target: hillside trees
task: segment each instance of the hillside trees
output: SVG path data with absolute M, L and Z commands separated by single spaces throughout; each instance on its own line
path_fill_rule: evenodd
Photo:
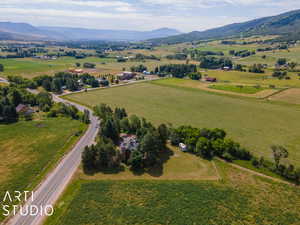
M 201 68 L 210 69 L 219 69 L 225 67 L 233 68 L 233 64 L 231 60 L 227 58 L 208 57 L 202 57 L 200 60 L 200 66 Z
M 186 76 L 190 73 L 197 72 L 197 66 L 193 64 L 169 64 L 167 65 L 163 65 L 155 68 L 155 72 L 161 76 L 163 76 L 171 74 L 173 77 L 182 78 Z

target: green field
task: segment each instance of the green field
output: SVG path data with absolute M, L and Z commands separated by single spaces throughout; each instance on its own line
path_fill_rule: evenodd
M 223 179 L 221 182 L 215 181 L 100 181 L 90 181 L 82 179 L 75 180 L 69 187 L 57 204 L 55 214 L 46 221 L 46 225 L 81 225 L 85 224 L 104 225 L 155 225 L 159 224 L 182 225 L 226 225 L 230 224 L 241 225 L 295 225 L 299 224 L 300 218 L 299 206 L 300 200 L 300 188 L 276 183 L 250 175 L 221 162 L 216 163 L 222 174 Z
M 179 64 L 185 61 L 162 59 L 161 61 L 153 60 L 147 60 L 144 62 L 134 61 L 130 61 L 122 63 L 117 62 L 115 58 L 106 58 L 88 57 L 84 59 L 76 59 L 73 57 L 60 57 L 57 59 L 53 60 L 35 59 L 31 58 L 13 59 L 0 59 L 0 64 L 4 64 L 4 71 L 2 74 L 0 71 L 0 76 L 16 75 L 20 75 L 27 78 L 32 78 L 38 75 L 44 74 L 48 74 L 53 75 L 54 72 L 67 70 L 75 67 L 75 63 L 78 62 L 82 64 L 88 62 L 96 64 L 96 69 L 88 69 L 85 71 L 95 75 L 112 73 L 113 74 L 119 73 L 123 71 L 123 69 L 128 70 L 133 66 L 136 66 L 142 64 L 148 67 L 148 70 L 154 70 L 156 66 L 164 64 L 173 63 Z
M 254 94 L 261 91 L 266 89 L 267 88 L 259 87 L 250 86 L 236 85 L 211 85 L 208 87 L 212 89 L 228 91 L 238 93 L 250 94 Z
M 270 145 L 276 144 L 285 146 L 290 152 L 290 161 L 298 165 L 300 161 L 300 153 L 299 149 L 300 143 L 300 126 L 298 125 L 300 120 L 300 109 L 298 106 L 278 104 L 260 100 L 238 97 L 231 97 L 226 95 L 207 92 L 192 88 L 183 87 L 179 87 L 172 83 L 175 80 L 161 80 L 150 83 L 143 83 L 82 93 L 67 96 L 68 99 L 91 106 L 101 103 L 106 103 L 112 106 L 125 107 L 130 114 L 135 114 L 144 117 L 157 124 L 170 122 L 174 125 L 190 125 L 202 128 L 222 128 L 227 131 L 228 136 L 239 142 L 257 155 L 261 155 L 272 160 Z
M 0 150 L 2 161 L 1 159 L 0 174 L 0 188 L 1 198 L 2 200 L 6 190 L 10 191 L 12 193 L 16 190 L 32 190 L 49 170 L 70 148 L 78 138 L 75 134 L 86 129 L 86 125 L 77 121 L 64 118 L 56 118 L 54 119 L 45 119 L 37 121 L 23 121 L 7 125 L 0 125 Z M 4 219 L 3 218 L 1 213 L 0 219 Z
M 113 59 L 103 59 L 94 57 L 90 57 L 85 59 L 76 59 L 72 57 L 61 57 L 55 60 L 46 60 L 29 58 L 19 59 L 0 59 L 0 64 L 4 65 L 5 70 L 2 74 L 5 76 L 12 75 L 21 75 L 28 78 L 31 78 L 37 75 L 40 75 L 44 73 L 48 73 L 46 74 L 57 72 L 55 71 L 65 70 L 71 67 L 74 67 L 76 62 L 85 63 L 83 62 L 99 63 L 99 66 L 103 62 L 109 62 Z

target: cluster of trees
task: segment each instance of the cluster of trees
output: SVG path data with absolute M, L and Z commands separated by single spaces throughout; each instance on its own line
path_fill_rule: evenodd
M 245 67 L 241 64 L 235 64 L 233 67 L 234 70 L 239 71 L 246 72 L 246 69 L 243 68 Z
M 186 60 L 188 57 L 188 55 L 184 53 L 175 53 L 177 54 L 167 55 L 166 57 L 167 59 L 172 60 Z
M 220 51 L 204 51 L 197 49 L 192 49 L 194 50 L 190 50 L 190 54 L 192 59 L 199 61 L 201 61 L 202 58 L 206 56 L 224 56 L 224 53 Z
M 137 72 L 141 73 L 145 71 L 147 71 L 147 67 L 141 64 L 137 66 L 133 66 L 130 68 L 132 72 Z
M 7 87 L 9 86 L 1 87 L 0 85 L 0 123 L 8 123 L 15 122 L 17 121 L 19 116 L 16 111 L 16 107 L 20 104 L 23 104 L 36 105 L 36 100 L 35 96 L 26 91 L 26 90 L 14 87 Z
M 162 60 L 158 57 L 154 55 L 146 55 L 139 53 L 137 54 L 136 54 L 134 58 L 131 60 L 138 61 L 152 60 L 156 60 L 158 61 Z
M 188 74 L 188 77 L 192 80 L 200 80 L 202 78 L 202 74 L 199 72 L 195 72 Z
M 193 64 L 167 64 L 169 65 L 164 65 L 157 67 L 156 67 L 154 72 L 160 76 L 165 76 L 171 74 L 173 77 L 182 78 L 186 76 L 191 73 L 197 72 L 197 66 Z
M 4 65 L 2 64 L 0 64 L 0 72 L 4 72 Z
M 39 106 L 40 110 L 45 111 L 49 111 L 52 105 L 52 100 L 51 95 L 45 92 L 42 92 L 37 95 L 32 94 L 25 89 L 12 84 L 11 86 L 0 87 L 0 122 L 5 123 L 17 122 L 20 115 L 16 111 L 16 107 L 21 104 L 32 106 Z M 31 119 L 30 115 L 24 119 Z
M 29 88 L 33 89 L 37 88 L 37 83 L 32 80 L 25 78 L 24 78 L 20 76 L 8 76 L 7 78 L 10 83 L 10 86 L 12 86 L 20 88 Z
M 241 147 L 239 143 L 235 142 L 230 139 L 226 139 L 226 133 L 224 130 L 216 128 L 211 130 L 205 128 L 201 129 L 188 126 L 181 126 L 171 130 L 170 138 L 172 145 L 176 146 L 180 143 L 185 143 L 189 152 L 197 155 L 202 157 L 206 159 L 211 159 L 215 156 L 217 156 L 225 159 L 231 161 L 236 159 L 249 160 L 253 157 L 250 152 Z
M 219 69 L 225 67 L 233 68 L 233 64 L 231 60 L 227 58 L 221 57 L 223 58 L 211 57 L 203 57 L 201 60 L 200 66 L 201 68 L 210 69 Z
M 273 72 L 272 76 L 277 78 L 280 79 L 284 79 L 287 75 L 287 71 L 282 71 L 278 69 L 277 69 Z
M 300 184 L 300 168 L 296 168 L 294 165 L 282 162 L 282 159 L 287 159 L 289 155 L 288 151 L 285 147 L 278 145 L 272 145 L 271 147 L 272 155 L 273 153 L 274 162 L 271 162 L 264 159 L 264 157 L 256 158 L 258 157 L 253 157 L 252 160 L 252 165 L 256 167 L 257 168 L 262 168 L 267 169 L 283 177 L 288 180 L 290 180 L 296 183 L 296 184 Z
M 69 117 L 75 120 L 79 120 L 83 122 L 84 123 L 89 124 L 90 122 L 90 113 L 88 110 L 84 110 L 84 112 L 80 112 L 76 107 L 72 105 L 68 105 L 63 103 L 57 103 L 52 106 L 47 115 L 49 117 L 57 117 L 62 116 Z
M 140 118 L 134 115 L 128 117 L 125 109 L 117 108 L 113 111 L 110 107 L 102 103 L 94 108 L 95 115 L 99 116 L 102 125 L 99 134 L 100 135 L 98 143 L 95 145 L 90 147 L 86 147 L 83 153 L 82 158 L 83 167 L 86 172 L 91 171 L 107 169 L 111 169 L 119 167 L 122 160 L 121 153 L 116 149 L 120 142 L 120 133 L 126 133 L 136 135 L 139 143 L 138 148 L 132 151 L 128 160 L 123 162 L 131 166 L 133 170 L 149 168 L 160 162 L 159 153 L 164 150 L 165 144 L 168 138 L 168 127 L 163 124 L 157 128 L 143 118 Z
M 44 75 L 36 77 L 32 80 L 35 82 L 36 86 L 41 86 L 47 91 L 51 91 L 57 93 L 61 93 L 63 89 L 63 87 L 71 91 L 75 91 L 79 90 L 81 85 L 89 85 L 94 88 L 99 86 L 102 85 L 95 77 L 87 73 L 79 75 L 70 73 L 62 72 L 58 72 L 60 73 L 57 73 L 53 76 Z
M 256 73 L 265 73 L 264 68 L 265 67 L 261 64 L 254 64 L 250 66 L 248 70 L 249 72 Z
M 232 50 L 230 50 L 229 53 L 231 55 L 239 57 L 246 57 L 256 54 L 256 53 L 255 51 L 243 50 L 238 51 Z

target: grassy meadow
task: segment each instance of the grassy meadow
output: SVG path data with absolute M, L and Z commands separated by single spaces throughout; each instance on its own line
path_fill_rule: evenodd
M 162 123 L 171 123 L 176 126 L 181 125 L 190 125 L 202 128 L 221 128 L 225 129 L 230 137 L 239 142 L 257 155 L 272 159 L 272 154 L 270 148 L 271 145 L 276 144 L 285 146 L 290 152 L 290 161 L 298 165 L 300 161 L 300 154 L 299 150 L 300 142 L 300 126 L 298 126 L 300 119 L 300 108 L 297 106 L 275 103 L 266 101 L 235 96 L 229 96 L 222 94 L 212 93 L 189 87 L 179 87 L 173 79 L 165 79 L 149 83 L 149 82 L 113 88 L 92 91 L 85 93 L 73 94 L 66 97 L 70 100 L 84 104 L 91 107 L 101 103 L 106 103 L 114 107 L 125 107 L 129 113 L 144 117 L 157 124 Z
M 84 132 L 86 125 L 77 121 L 64 118 L 54 118 L 50 119 L 46 119 L 31 121 L 21 121 L 13 124 L 5 125 L 0 125 L 0 151 L 2 159 L 0 166 L 0 190 L 1 196 L 7 190 L 12 193 L 16 190 L 32 190 L 49 170 L 70 148 L 78 138 L 78 137 L 74 135 L 80 131 Z M 0 219 L 4 219 L 3 218 L 1 213 Z
M 184 224 L 189 225 L 225 225 L 229 224 L 242 225 L 281 225 L 286 224 L 297 225 L 300 219 L 299 207 L 300 195 L 299 188 L 270 181 L 237 169 L 218 161 L 217 166 L 222 176 L 222 181 L 180 181 L 176 180 L 168 181 L 162 180 L 158 181 L 142 180 L 137 181 L 89 180 L 77 178 L 67 189 L 55 207 L 55 214 L 46 221 L 45 225 L 81 225 L 85 224 L 104 225 L 130 225 L 134 224 L 143 225 L 154 225 L 161 224 L 180 225 Z

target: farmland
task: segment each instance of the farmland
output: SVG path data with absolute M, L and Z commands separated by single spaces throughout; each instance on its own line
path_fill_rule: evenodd
M 298 188 L 269 181 L 231 167 L 223 162 L 216 162 L 223 178 L 222 182 L 216 181 L 148 181 L 144 180 L 136 181 L 96 181 L 77 178 L 68 188 L 57 204 L 55 214 L 46 221 L 46 225 L 99 224 L 139 224 L 147 225 L 160 224 L 208 224 L 249 224 L 254 225 L 277 224 L 285 224 L 296 225 L 300 219 L 299 209 L 300 195 Z
M 0 149 L 2 160 L 0 178 L 0 191 L 3 195 L 6 190 L 12 191 L 19 190 L 30 190 L 34 188 L 46 173 L 69 149 L 75 142 L 78 138 L 75 134 L 84 131 L 86 126 L 83 124 L 77 121 L 64 118 L 48 119 L 41 118 L 33 121 L 21 121 L 13 124 L 5 125 L 0 125 Z
M 190 125 L 202 128 L 204 127 L 211 128 L 223 128 L 228 132 L 228 136 L 238 141 L 244 146 L 257 155 L 272 159 L 271 155 L 270 145 L 274 144 L 283 145 L 287 147 L 290 153 L 289 161 L 299 165 L 300 154 L 298 150 L 300 145 L 299 138 L 300 127 L 298 126 L 300 110 L 298 106 L 286 105 L 259 100 L 239 97 L 237 96 L 232 97 L 222 94 L 211 93 L 188 87 L 180 87 L 173 83 L 173 79 L 169 80 L 161 80 L 150 83 L 143 83 L 77 94 L 66 96 L 69 99 L 92 107 L 100 103 L 106 103 L 112 106 L 125 107 L 129 113 L 144 117 L 157 124 L 170 122 L 175 125 Z

